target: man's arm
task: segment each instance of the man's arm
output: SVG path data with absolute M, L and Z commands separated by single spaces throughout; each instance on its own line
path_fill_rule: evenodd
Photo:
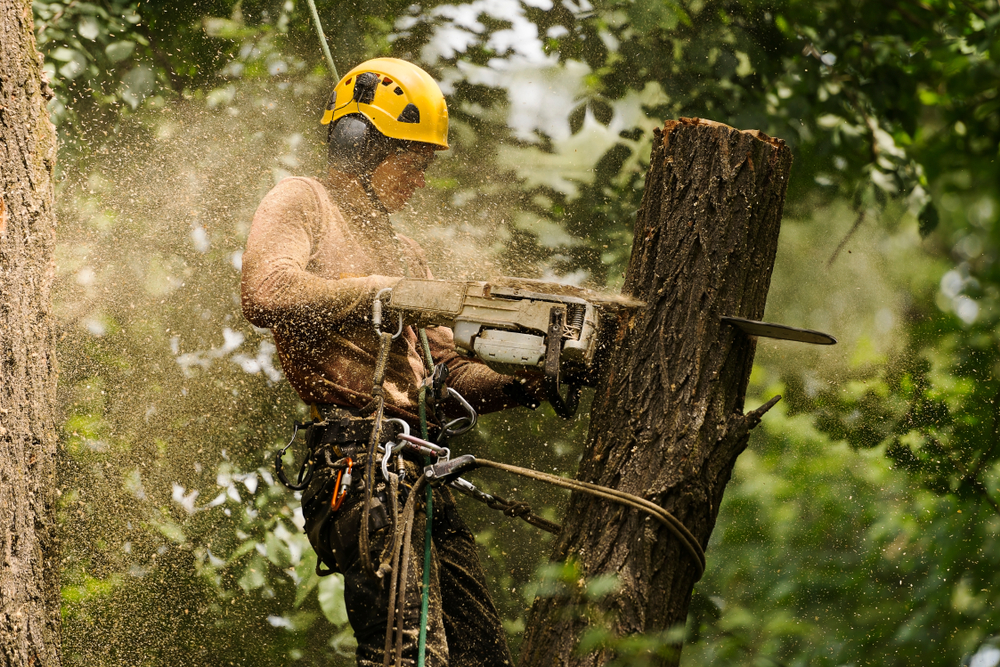
M 448 327 L 428 327 L 426 331 L 434 364 L 445 364 L 449 370 L 447 383 L 457 391 L 480 413 L 488 413 L 520 406 L 535 408 L 542 402 L 543 388 L 539 378 L 517 378 L 497 373 L 479 361 L 462 356 L 455 350 L 453 332 Z M 434 280 L 422 248 L 412 239 L 401 237 L 411 256 L 415 267 L 419 267 L 426 279 Z M 456 409 L 454 414 L 460 414 L 460 410 Z M 449 404 L 449 408 L 456 407 Z
M 272 327 L 276 325 L 328 327 L 341 321 L 353 313 L 366 312 L 378 290 L 395 284 L 400 278 L 375 275 L 360 278 L 326 279 L 306 270 L 317 237 L 324 232 L 320 227 L 324 222 L 317 196 L 309 184 L 301 179 L 286 179 L 268 193 L 255 214 L 243 259 L 241 291 L 244 316 L 257 327 Z
M 426 330 L 435 364 L 444 364 L 449 368 L 448 385 L 456 390 L 480 413 L 487 413 L 522 406 L 534 408 L 541 404 L 541 383 L 533 379 L 522 379 L 497 373 L 481 362 L 465 357 L 455 352 L 452 331 L 445 327 L 434 327 Z

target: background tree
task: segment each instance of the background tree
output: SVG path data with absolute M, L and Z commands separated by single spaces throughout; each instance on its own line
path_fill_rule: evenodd
M 41 58 L 35 46 L 30 2 L 3 0 L 0 4 L 0 176 L 0 414 L 0 596 L 0 660 L 5 666 L 60 665 L 59 560 L 55 527 L 55 463 L 56 445 L 55 402 L 56 366 L 50 293 L 52 283 L 55 230 L 52 177 L 56 156 L 55 132 L 44 106 L 52 94 L 42 74 Z

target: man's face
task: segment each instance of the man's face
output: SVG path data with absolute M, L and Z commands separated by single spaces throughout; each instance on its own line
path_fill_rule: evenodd
M 429 146 L 421 146 L 391 155 L 373 172 L 371 179 L 372 185 L 382 203 L 389 212 L 399 211 L 410 198 L 415 190 L 425 186 L 424 172 L 435 157 L 435 151 Z

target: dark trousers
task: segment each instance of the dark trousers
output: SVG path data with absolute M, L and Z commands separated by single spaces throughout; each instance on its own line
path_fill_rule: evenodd
M 447 489 L 434 489 L 433 502 L 430 585 L 426 659 L 426 667 L 509 667 L 512 663 L 501 621 L 487 590 L 484 573 L 477 554 L 473 535 L 458 515 L 453 496 Z M 307 532 L 314 549 L 329 562 L 335 562 L 345 581 L 345 598 L 349 619 L 357 641 L 357 664 L 361 667 L 382 667 L 388 612 L 389 576 L 379 580 L 365 572 L 360 561 L 358 534 L 362 516 L 363 488 L 357 483 L 337 512 L 329 512 L 333 476 L 322 470 L 317 472 L 302 500 Z M 419 509 L 414 516 L 403 615 L 403 665 L 414 666 L 417 659 L 426 526 L 426 514 Z M 370 558 L 376 566 L 386 544 L 392 539 L 385 485 L 379 481 L 375 488 L 377 503 L 370 512 Z M 398 504 L 401 509 L 406 498 L 401 497 Z

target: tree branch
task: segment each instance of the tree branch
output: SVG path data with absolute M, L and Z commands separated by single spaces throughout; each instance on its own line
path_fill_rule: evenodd
M 842 250 L 860 227 L 866 217 L 866 213 L 864 209 L 860 208 L 856 210 L 857 216 L 855 221 L 848 233 L 844 236 L 831 256 L 827 263 L 827 269 L 831 266 Z
M 781 395 L 776 395 L 756 409 L 750 412 L 745 414 L 743 418 L 749 430 L 751 430 L 759 424 L 763 416 L 781 400 Z

